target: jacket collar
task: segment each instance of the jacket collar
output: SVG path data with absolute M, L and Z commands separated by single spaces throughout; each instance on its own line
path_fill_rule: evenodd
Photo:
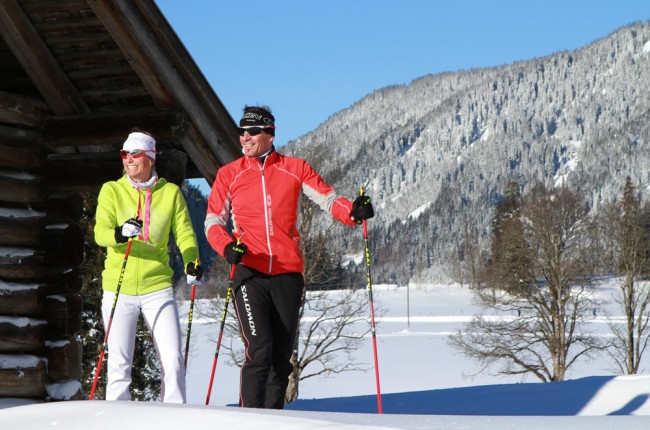
M 264 155 L 257 157 L 245 157 L 248 163 L 256 163 L 261 166 L 264 167 L 271 164 L 276 162 L 279 158 L 279 155 L 273 145 L 268 152 Z

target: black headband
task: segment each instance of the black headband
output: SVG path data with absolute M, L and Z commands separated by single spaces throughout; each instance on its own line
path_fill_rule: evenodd
M 239 123 L 240 127 L 255 126 L 266 127 L 270 127 L 274 126 L 274 119 L 273 115 L 268 112 L 256 109 L 245 109 L 242 117 Z

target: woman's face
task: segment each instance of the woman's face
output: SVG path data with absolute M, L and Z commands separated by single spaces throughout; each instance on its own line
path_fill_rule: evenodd
M 154 162 L 154 160 L 147 156 L 144 151 L 134 151 L 130 152 L 126 151 L 121 151 L 124 169 L 127 174 L 133 179 L 140 182 L 145 182 L 151 178 Z

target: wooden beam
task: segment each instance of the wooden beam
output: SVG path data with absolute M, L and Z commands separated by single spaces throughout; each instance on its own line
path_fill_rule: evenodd
M 0 125 L 0 167 L 21 171 L 40 168 L 45 158 L 45 152 L 38 144 L 40 137 L 40 133 L 23 127 Z
M 35 358 L 30 355 L 15 354 L 17 365 L 11 368 L 0 368 L 0 397 L 13 397 L 42 398 L 47 394 L 46 385 L 48 383 L 47 372 L 47 364 L 45 358 Z M 33 365 L 28 364 L 28 360 L 34 360 L 38 360 L 37 364 Z
M 46 321 L 38 319 L 24 317 L 20 322 L 23 326 L 4 320 L 0 322 L 0 349 L 0 353 L 35 352 L 41 350 L 44 343 L 46 330 Z
M 65 288 L 69 291 L 79 291 L 81 280 L 79 270 L 77 265 L 60 265 L 60 258 L 49 255 L 44 251 L 36 249 L 5 247 L 0 247 L 0 279 L 10 282 L 35 282 L 44 281 L 58 286 L 60 290 Z
M 170 107 L 174 104 L 168 92 L 158 79 L 158 73 L 154 64 L 149 61 L 144 52 L 152 47 L 151 46 L 141 45 L 135 40 L 130 37 L 132 30 L 128 28 L 128 24 L 121 16 L 122 10 L 119 10 L 113 1 L 97 0 L 87 0 L 88 4 L 112 37 L 116 44 L 120 47 L 121 51 L 135 72 L 141 79 L 157 106 L 162 107 Z
M 34 218 L 28 218 L 25 220 L 8 217 L 0 217 L 0 237 L 2 237 L 2 246 L 34 247 L 39 246 L 42 232 L 40 228 L 43 224 L 42 220 Z
M 12 146 L 34 145 L 38 142 L 41 136 L 39 132 L 27 129 L 21 127 L 0 125 L 0 142 L 7 145 Z
M 47 296 L 45 300 L 45 316 L 48 323 L 46 327 L 46 338 L 51 339 L 70 338 L 81 331 L 82 323 L 81 315 L 82 311 L 82 299 L 80 294 L 68 294 L 64 296 L 59 295 L 53 296 Z
M 78 224 L 71 223 L 64 225 L 50 225 L 42 231 L 40 247 L 45 251 L 47 260 L 50 264 L 61 265 L 79 265 L 83 260 L 84 236 Z
M 40 147 L 35 142 L 31 142 L 30 144 L 19 146 L 8 144 L 0 143 L 0 167 L 5 168 L 17 169 L 21 170 L 34 169 L 41 167 L 44 158 L 44 154 Z
M 48 276 L 43 280 L 46 284 L 48 295 L 57 294 L 62 294 L 79 293 L 81 290 L 83 282 L 83 276 L 79 267 L 80 266 L 71 266 L 67 267 L 53 267 Z
M 32 80 L 51 110 L 58 115 L 68 115 L 82 113 L 91 113 L 89 108 L 75 87 L 69 80 L 39 35 L 35 30 L 30 20 L 16 0 L 3 0 L 0 4 L 0 34 Z
M 142 43 L 146 40 L 149 44 L 156 39 L 158 50 L 149 50 L 157 69 L 161 71 L 161 78 L 169 83 L 169 90 L 188 113 L 207 144 L 222 166 L 242 156 L 237 131 L 237 125 L 199 68 L 158 7 L 154 2 L 131 2 L 127 0 L 117 0 L 120 4 L 132 9 L 139 8 L 142 12 L 143 21 L 136 27 L 139 31 L 133 36 Z M 151 28 L 148 33 L 141 30 L 146 27 Z
M 44 126 L 42 143 L 51 149 L 72 146 L 101 145 L 112 145 L 120 148 L 133 126 L 151 132 L 158 142 L 173 142 L 186 135 L 189 124 L 189 118 L 183 112 L 172 109 L 159 109 L 155 110 L 143 110 L 86 116 L 52 117 Z
M 44 184 L 46 191 L 73 191 L 77 192 L 98 191 L 102 184 L 108 181 L 116 180 L 122 176 L 123 167 L 116 147 L 116 151 L 106 152 L 93 152 L 62 154 L 51 154 L 46 161 L 42 172 L 45 179 Z M 90 177 L 87 172 L 93 172 Z
M 51 342 L 47 345 L 48 375 L 51 380 L 60 380 L 81 379 L 82 375 L 82 346 L 80 340 L 73 338 L 65 341 Z
M 36 176 L 27 173 L 4 171 L 0 171 L 0 195 L 2 200 L 9 202 L 28 203 L 41 200 L 42 196 L 40 188 L 40 178 Z
M 0 91 L 0 122 L 5 123 L 22 125 L 34 128 L 38 128 L 43 124 L 50 113 L 45 102 L 40 99 L 18 95 Z
M 83 197 L 78 193 L 58 192 L 48 194 L 46 198 L 39 202 L 34 202 L 30 204 L 31 209 L 38 215 L 44 216 L 48 223 L 52 224 L 65 223 L 75 223 L 82 218 L 84 213 L 83 206 Z
M 6 285 L 8 286 L 0 286 L 0 294 L 3 300 L 0 300 L 0 315 L 35 316 L 43 312 L 45 301 L 45 286 L 41 285 L 37 285 L 30 288 L 26 286 L 19 289 L 20 284 Z
M 69 31 L 70 28 L 75 28 L 75 30 L 82 30 L 85 32 L 99 32 L 104 31 L 102 23 L 97 19 L 87 16 L 72 16 L 65 18 L 59 16 L 56 20 L 40 21 L 42 22 L 35 23 L 35 27 L 38 32 L 52 33 L 57 32 L 64 32 Z M 28 13 L 35 12 L 32 7 L 25 5 L 25 11 Z M 60 2 L 56 6 L 60 11 L 61 7 Z M 39 13 L 43 13 L 41 10 Z
M 135 71 L 146 86 L 152 85 L 152 79 L 165 94 L 165 99 L 158 98 L 163 94 L 152 91 L 152 96 L 157 103 L 166 103 L 173 102 L 180 105 L 187 113 L 203 138 L 194 144 L 203 143 L 209 147 L 218 163 L 207 170 L 212 170 L 237 158 L 240 154 L 235 123 L 203 75 L 154 2 L 134 2 L 130 0 L 116 0 L 109 2 L 98 0 L 86 0 L 98 16 L 133 66 Z M 193 161 L 198 164 L 203 162 L 191 154 Z
M 220 166 L 221 164 L 220 160 L 217 160 L 214 153 L 209 150 L 210 146 L 203 142 L 203 137 L 197 129 L 193 125 L 188 132 L 188 139 L 181 139 L 179 141 L 192 160 L 193 160 L 196 167 L 203 177 L 207 180 L 211 185 L 216 177 L 217 170 L 214 166 Z M 201 146 L 201 144 L 197 145 L 196 142 L 203 143 Z
M 62 9 L 63 11 L 72 10 L 77 11 L 79 10 L 84 11 L 88 9 L 83 6 L 83 1 L 75 0 L 47 0 L 29 1 L 21 0 L 24 9 L 27 13 L 34 14 L 38 14 L 61 13 Z

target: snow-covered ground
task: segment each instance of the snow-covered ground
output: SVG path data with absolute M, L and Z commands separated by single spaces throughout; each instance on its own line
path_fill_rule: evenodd
M 0 400 L 0 420 L 3 428 L 44 429 L 48 428 L 83 429 L 109 429 L 133 422 L 155 426 L 157 430 L 176 429 L 180 426 L 255 429 L 270 425 L 285 428 L 318 429 L 322 428 L 497 429 L 545 429 L 549 428 L 601 430 L 615 428 L 650 429 L 650 376 L 615 376 L 612 365 L 604 355 L 592 361 L 581 362 L 569 372 L 566 382 L 544 384 L 530 378 L 494 376 L 484 372 L 477 374 L 480 368 L 447 345 L 447 336 L 463 326 L 477 310 L 472 303 L 470 291 L 457 285 L 396 287 L 377 285 L 373 289 L 376 307 L 387 310 L 377 325 L 377 345 L 383 414 L 377 414 L 377 395 L 374 371 L 345 373 L 326 378 L 312 378 L 301 382 L 299 400 L 291 404 L 283 411 L 254 411 L 228 406 L 237 403 L 239 375 L 237 367 L 229 366 L 226 354 L 220 354 L 209 407 L 205 403 L 215 348 L 214 340 L 219 328 L 218 322 L 197 317 L 208 303 L 196 301 L 188 372 L 188 405 L 166 405 L 155 403 L 84 401 L 26 405 L 19 400 Z M 609 330 L 602 309 L 597 309 L 590 325 L 591 330 L 606 335 Z M 372 342 L 369 336 L 363 347 L 355 353 L 357 360 L 373 366 Z M 644 357 L 642 371 L 650 369 L 650 358 Z M 601 288 L 603 296 L 611 294 L 613 286 Z

